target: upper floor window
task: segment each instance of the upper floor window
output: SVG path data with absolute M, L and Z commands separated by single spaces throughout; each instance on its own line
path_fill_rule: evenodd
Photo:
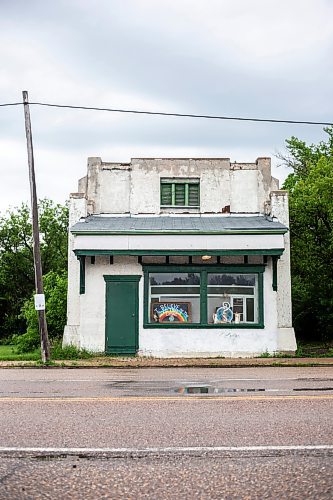
M 198 208 L 200 205 L 200 184 L 199 179 L 195 178 L 190 179 L 181 178 L 183 179 L 166 178 L 162 178 L 160 187 L 161 197 L 161 207 L 187 207 Z

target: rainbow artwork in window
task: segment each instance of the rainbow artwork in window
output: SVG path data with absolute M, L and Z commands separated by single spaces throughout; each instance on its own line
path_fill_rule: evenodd
M 153 322 L 160 323 L 185 323 L 190 322 L 191 318 L 190 309 L 192 303 L 186 302 L 164 302 L 162 303 L 158 302 L 151 305 L 151 317 Z

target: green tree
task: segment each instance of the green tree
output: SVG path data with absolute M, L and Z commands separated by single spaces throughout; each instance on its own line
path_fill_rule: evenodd
M 24 332 L 26 328 L 25 322 L 19 314 L 26 299 L 30 298 L 35 288 L 32 242 L 32 233 L 30 211 L 26 204 L 22 204 L 19 208 L 7 211 L 0 219 L 0 339 L 15 334 Z M 68 213 L 67 207 L 55 204 L 50 200 L 44 199 L 39 202 L 41 247 L 43 273 L 46 274 L 52 271 L 60 275 L 67 269 L 67 247 Z
M 287 178 L 284 184 L 284 188 L 289 190 L 290 200 L 291 267 L 294 323 L 297 336 L 315 340 L 330 340 L 333 336 L 333 227 L 333 128 L 324 129 L 328 135 L 328 140 L 317 145 L 308 145 L 304 142 L 294 137 L 287 141 L 288 156 L 282 157 L 285 163 L 294 170 Z
M 287 148 L 287 154 L 285 155 L 280 153 L 278 156 L 282 162 L 284 164 L 293 170 L 286 180 L 287 185 L 290 181 L 293 187 L 300 178 L 306 178 L 310 168 L 318 162 L 321 157 L 332 158 L 333 152 L 333 127 L 328 127 L 323 129 L 327 133 L 328 137 L 326 141 L 321 141 L 317 144 L 308 145 L 303 141 L 293 136 L 290 139 L 286 140 Z

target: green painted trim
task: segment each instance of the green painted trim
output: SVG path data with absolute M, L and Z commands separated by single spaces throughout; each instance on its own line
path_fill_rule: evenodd
M 200 271 L 200 323 L 203 324 L 207 324 L 207 272 L 206 268 Z
M 93 231 L 85 230 L 71 230 L 71 233 L 75 235 L 97 235 L 101 236 L 120 235 L 133 235 L 131 236 L 140 235 L 175 235 L 179 236 L 186 235 L 255 235 L 281 234 L 285 234 L 289 229 L 253 230 L 234 230 L 212 231 L 207 231 L 176 229 L 178 230 L 149 230 L 151 231 L 143 230 L 105 231 L 91 230 Z M 174 208 L 183 208 L 185 207 L 175 205 Z M 189 206 L 185 208 L 197 208 L 194 206 Z
M 272 256 L 272 276 L 273 274 L 272 281 L 272 287 L 274 291 L 277 291 L 277 286 L 278 288 L 277 281 L 277 265 L 278 257 L 276 256 Z
M 258 300 L 258 306 L 259 310 L 258 311 L 259 321 L 259 325 L 263 325 L 261 326 L 263 329 L 264 325 L 264 292 L 263 273 L 261 272 L 259 273 L 258 274 L 258 291 L 259 295 Z
M 145 256 L 163 256 L 167 255 L 174 256 L 200 256 L 208 254 L 214 256 L 257 255 L 264 255 L 271 256 L 276 255 L 281 256 L 284 250 L 285 249 L 262 249 L 264 250 L 256 249 L 250 250 L 246 249 L 242 250 L 239 249 L 235 250 L 184 250 L 110 250 L 95 250 L 91 249 L 83 250 L 78 249 L 73 251 L 77 256 L 84 255 L 88 256 L 95 255 L 121 255 L 136 256 L 140 255 Z
M 236 272 L 247 273 L 263 273 L 265 269 L 264 265 L 257 265 L 246 264 L 248 265 L 241 264 L 237 265 L 233 264 L 225 264 L 217 266 L 213 265 L 170 265 L 166 266 L 165 264 L 157 265 L 144 264 L 143 267 L 144 271 L 163 273 L 164 272 L 168 273 L 172 272 L 179 273 L 184 272 L 184 267 L 186 270 L 186 272 L 202 272 L 212 273 L 231 272 L 238 273 Z
M 149 324 L 149 274 L 148 270 L 144 268 L 144 302 L 144 324 Z
M 182 209 L 180 210 L 187 209 L 199 209 L 200 207 L 200 205 L 165 205 L 161 205 L 161 208 L 164 209 L 170 209 L 168 208 L 177 209 Z M 178 235 L 178 232 L 180 232 L 175 230 L 173 234 L 174 234 L 176 231 Z M 198 212 L 190 212 L 195 214 Z M 151 234 L 150 232 L 147 234 Z M 164 232 L 163 234 L 165 234 Z M 200 234 L 202 234 L 201 232 Z
M 160 178 L 160 183 L 163 184 L 200 184 L 200 177 L 162 177 L 164 178 Z
M 220 329 L 224 330 L 233 329 L 263 329 L 265 328 L 264 324 L 260 323 L 252 324 L 254 323 L 225 324 L 227 325 L 217 324 L 205 324 L 201 323 L 195 324 L 193 323 L 168 325 L 160 323 L 161 324 L 149 323 L 145 322 L 143 325 L 143 329 L 167 329 L 171 330 L 176 329 Z
M 160 187 L 160 206 L 163 208 L 200 208 L 200 179 L 172 178 L 161 178 Z M 197 205 L 189 205 L 189 186 L 191 185 L 199 186 L 198 187 Z M 182 205 L 176 204 L 176 185 L 180 185 L 184 186 L 184 204 Z M 165 192 L 163 193 L 163 185 L 167 185 L 171 187 L 171 192 L 169 198 L 169 203 L 166 204 L 162 202 L 165 197 Z
M 264 329 L 264 293 L 263 274 L 265 270 L 265 265 L 246 265 L 242 264 L 236 265 L 222 265 L 218 266 L 206 265 L 195 266 L 183 265 L 176 266 L 172 265 L 158 265 L 143 265 L 144 275 L 144 328 L 181 329 L 204 329 L 208 328 L 231 329 Z M 200 323 L 176 324 L 171 325 L 167 324 L 160 324 L 150 323 L 148 311 L 149 305 L 148 301 L 149 293 L 149 273 L 156 272 L 184 272 L 184 267 L 187 272 L 200 272 Z M 207 319 L 207 293 L 208 289 L 207 282 L 207 274 L 217 272 L 230 272 L 253 273 L 258 274 L 258 323 L 226 324 L 208 324 Z
M 142 276 L 140 275 L 103 275 L 105 282 L 117 282 L 122 281 L 139 282 Z
M 78 257 L 80 266 L 80 278 L 79 293 L 81 294 L 85 294 L 85 255 L 82 255 Z
M 134 348 L 136 349 L 122 348 L 113 348 L 109 350 L 105 347 L 105 354 L 106 356 L 117 355 L 121 354 L 125 356 L 130 355 L 134 355 L 137 353 L 138 349 L 138 347 Z

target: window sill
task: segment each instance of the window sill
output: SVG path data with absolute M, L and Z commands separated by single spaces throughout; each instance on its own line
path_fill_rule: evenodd
M 160 208 L 160 212 L 161 214 L 172 213 L 188 213 L 192 214 L 195 213 L 200 213 L 200 207 L 198 206 L 161 206 Z
M 229 329 L 264 329 L 265 325 L 261 323 L 253 324 L 246 324 L 242 323 L 236 324 L 196 324 L 192 323 L 180 324 L 181 323 L 176 324 L 154 323 L 146 323 L 142 326 L 146 329 L 161 329 L 159 328 L 166 329 L 224 329 L 222 330 Z

